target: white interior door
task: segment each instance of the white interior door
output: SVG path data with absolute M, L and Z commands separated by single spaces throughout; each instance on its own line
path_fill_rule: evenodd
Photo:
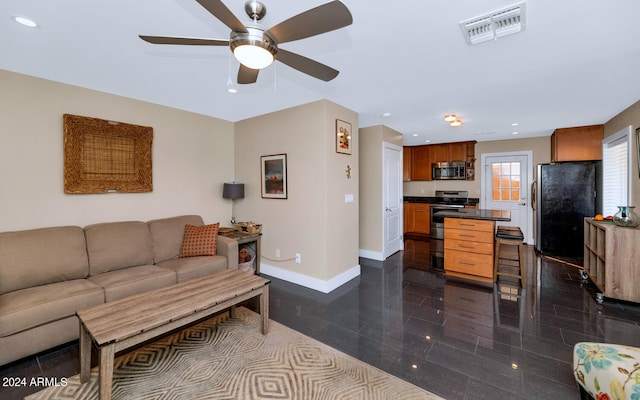
M 483 203 L 480 208 L 488 209 L 507 210 L 511 212 L 511 222 L 497 222 L 501 225 L 520 227 L 524 235 L 525 242 L 533 244 L 533 216 L 530 204 L 530 190 L 532 179 L 532 152 L 519 152 L 517 153 L 505 153 L 483 154 L 481 160 L 483 167 L 483 178 L 481 190 Z
M 403 240 L 402 236 L 403 228 L 403 203 L 402 170 L 403 166 L 402 153 L 402 147 L 397 146 L 389 143 L 383 142 L 383 219 L 383 230 L 384 234 L 383 243 L 383 258 L 385 259 L 398 251 L 403 249 Z

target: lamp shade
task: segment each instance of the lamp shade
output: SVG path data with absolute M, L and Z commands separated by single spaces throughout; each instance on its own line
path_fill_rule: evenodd
M 224 183 L 223 190 L 223 198 L 234 199 L 244 198 L 244 184 L 232 182 L 233 183 Z

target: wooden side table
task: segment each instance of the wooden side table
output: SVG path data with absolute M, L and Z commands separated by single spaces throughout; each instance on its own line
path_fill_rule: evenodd
M 237 241 L 239 250 L 244 247 L 240 245 L 246 244 L 249 248 L 251 254 L 252 252 L 253 259 L 255 262 L 255 273 L 258 274 L 260 273 L 260 247 L 261 233 L 252 233 L 254 234 L 238 231 L 232 231 L 230 232 L 220 232 L 219 234 L 228 238 L 234 239 Z

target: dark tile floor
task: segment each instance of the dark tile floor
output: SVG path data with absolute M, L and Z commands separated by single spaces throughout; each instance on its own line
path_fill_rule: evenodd
M 537 256 L 529 245 L 526 251 L 528 281 L 525 290 L 508 282 L 501 282 L 495 287 L 485 287 L 445 278 L 441 268 L 441 260 L 434 252 L 437 242 L 406 240 L 405 250 L 383 262 L 361 259 L 362 271 L 360 276 L 329 294 L 324 294 L 272 278 L 270 297 L 271 318 L 366 362 L 448 399 L 580 399 L 572 374 L 572 346 L 579 341 L 597 341 L 625 344 L 640 347 L 640 305 L 607 299 L 601 306 L 595 300 L 597 289 L 590 283 L 581 282 L 577 267 Z M 77 342 L 0 368 L 0 376 L 4 377 L 62 377 L 79 373 Z M 17 399 L 40 388 L 9 388 L 4 385 L 0 389 L 0 399 Z

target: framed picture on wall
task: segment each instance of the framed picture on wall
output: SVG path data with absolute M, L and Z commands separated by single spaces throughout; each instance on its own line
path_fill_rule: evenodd
M 351 125 L 350 123 L 337 119 L 336 122 L 336 152 L 344 154 L 352 154 Z
M 277 154 L 275 155 L 271 155 L 261 156 L 261 192 L 262 198 L 283 199 L 287 199 L 287 163 L 286 154 Z

